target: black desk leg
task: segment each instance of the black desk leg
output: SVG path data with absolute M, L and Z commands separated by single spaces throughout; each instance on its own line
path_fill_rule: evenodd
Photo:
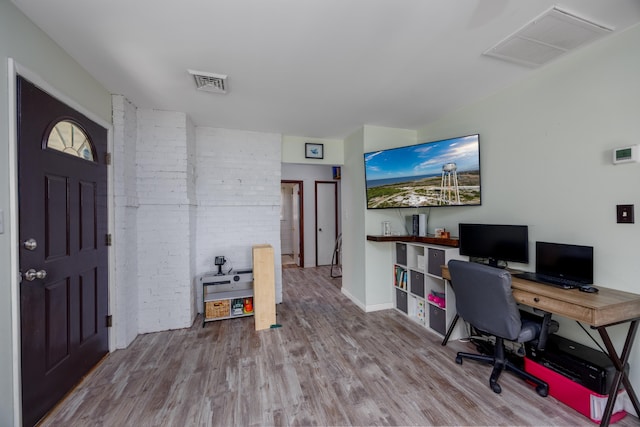
M 612 415 L 615 402 L 620 384 L 622 382 L 635 409 L 636 413 L 640 415 L 640 405 L 637 397 L 624 369 L 630 355 L 630 351 L 638 328 L 638 319 L 631 321 L 624 346 L 620 358 L 618 355 L 604 326 L 597 328 L 609 355 L 609 357 L 613 363 L 616 370 L 613 382 L 609 391 L 609 395 L 600 426 L 608 426 Z
M 443 341 L 441 344 L 442 346 L 446 346 L 448 342 L 450 336 L 454 329 L 459 318 L 459 315 L 456 313 L 455 317 L 452 319 L 452 323 L 448 329 Z

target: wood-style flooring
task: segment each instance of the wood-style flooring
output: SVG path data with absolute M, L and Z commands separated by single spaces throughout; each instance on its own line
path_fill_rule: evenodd
M 278 328 L 255 332 L 252 317 L 207 323 L 205 327 L 197 319 L 192 328 L 141 335 L 126 349 L 113 352 L 42 422 L 41 426 L 221 426 L 452 425 L 589 426 L 596 425 L 582 415 L 551 397 L 541 398 L 532 387 L 507 372 L 501 376 L 502 394 L 494 394 L 487 385 L 491 367 L 466 360 L 462 366 L 454 362 L 456 350 L 471 350 L 468 344 L 455 341 L 442 348 L 441 338 L 392 310 L 364 313 L 340 292 L 340 279 L 330 279 L 329 267 L 307 269 L 289 268 L 283 270 L 284 302 L 277 307 Z M 638 426 L 638 419 L 628 415 L 617 426 Z

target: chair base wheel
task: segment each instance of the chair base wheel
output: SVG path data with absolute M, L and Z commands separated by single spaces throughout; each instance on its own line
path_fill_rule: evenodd
M 462 364 L 462 357 L 460 356 L 456 356 L 455 360 L 457 364 Z
M 492 382 L 491 381 L 490 386 L 494 393 L 499 394 L 500 394 L 502 390 L 501 391 L 501 386 L 496 382 Z

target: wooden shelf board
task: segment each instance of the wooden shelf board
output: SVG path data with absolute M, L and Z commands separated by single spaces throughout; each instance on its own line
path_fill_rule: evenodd
M 371 241 L 380 242 L 394 242 L 417 243 L 421 243 L 432 244 L 451 247 L 459 247 L 459 239 L 455 238 L 440 238 L 433 236 L 389 236 L 371 235 L 367 235 L 367 240 Z
M 206 292 L 205 295 L 204 302 L 209 302 L 222 300 L 237 299 L 242 298 L 253 297 L 253 291 L 250 289 L 246 290 L 239 290 L 223 292 Z
M 204 323 L 221 320 L 244 317 L 253 316 L 253 313 L 249 313 L 245 314 L 244 313 L 240 315 L 232 315 L 223 317 L 211 318 L 206 318 L 204 319 Z

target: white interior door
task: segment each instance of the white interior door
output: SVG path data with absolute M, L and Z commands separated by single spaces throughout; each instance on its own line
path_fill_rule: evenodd
M 337 235 L 337 186 L 336 182 L 324 181 L 316 181 L 316 243 L 316 266 L 331 265 L 333 252 Z
M 300 247 L 300 191 L 299 184 L 294 184 L 293 189 L 291 196 L 292 204 L 292 241 L 293 255 L 295 262 L 298 266 L 301 266 Z

